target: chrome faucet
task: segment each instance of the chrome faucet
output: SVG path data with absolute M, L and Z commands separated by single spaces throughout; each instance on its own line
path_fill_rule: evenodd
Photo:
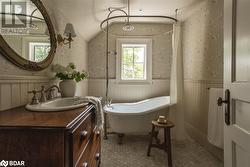
M 107 98 L 106 103 L 106 104 L 108 108 L 112 108 L 111 103 L 112 105 L 112 99 L 110 99 L 108 100 Z
M 28 91 L 28 93 L 33 93 L 33 95 L 32 100 L 30 104 L 32 105 L 39 104 L 41 102 L 46 102 L 48 100 L 53 100 L 51 99 L 55 98 L 53 94 L 54 89 L 55 90 L 54 88 L 56 88 L 58 93 L 62 94 L 61 93 L 61 92 L 58 86 L 57 85 L 53 85 L 47 89 L 46 90 L 44 86 L 41 86 L 41 90 L 39 91 L 36 90 Z M 37 93 L 41 93 L 40 99 L 38 99 L 36 95 Z
M 47 98 L 48 100 L 52 100 L 54 97 L 53 93 L 56 87 L 58 93 L 62 94 L 61 93 L 60 89 L 57 85 L 53 85 L 44 91 L 46 92 L 44 93 L 48 93 Z
M 40 92 L 41 93 L 40 102 L 46 102 L 47 100 L 46 96 L 45 87 L 43 86 L 40 87 L 42 88 Z

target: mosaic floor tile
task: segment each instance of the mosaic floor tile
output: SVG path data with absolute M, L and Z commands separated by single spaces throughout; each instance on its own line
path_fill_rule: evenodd
M 152 148 L 150 158 L 146 155 L 148 143 L 148 136 L 124 136 L 124 142 L 121 146 L 117 144 L 117 135 L 110 135 L 108 140 L 102 140 L 102 160 L 101 167 L 166 167 L 167 161 L 167 156 L 164 151 Z M 223 167 L 223 163 L 212 155 L 201 146 L 189 138 L 184 144 L 173 143 L 172 153 L 173 161 L 173 167 Z

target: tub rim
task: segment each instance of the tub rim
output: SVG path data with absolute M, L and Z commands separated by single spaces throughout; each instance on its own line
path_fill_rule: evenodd
M 138 112 L 120 112 L 116 110 L 110 110 L 107 106 L 106 104 L 103 108 L 103 112 L 107 114 L 118 115 L 128 115 L 126 116 L 133 115 L 142 115 L 153 112 L 154 111 L 160 110 L 166 108 L 167 108 L 174 105 L 176 105 L 170 102 L 168 104 L 162 105 L 149 110 Z M 142 103 L 149 100 L 158 98 L 167 97 L 170 99 L 170 96 L 161 96 L 157 97 L 151 98 L 136 102 L 128 103 L 115 103 L 111 104 L 111 108 L 112 106 L 113 105 L 120 105 L 118 104 L 127 105 L 133 105 Z

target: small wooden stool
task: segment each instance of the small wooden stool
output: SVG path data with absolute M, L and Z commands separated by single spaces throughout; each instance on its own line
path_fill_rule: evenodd
M 165 124 L 158 123 L 157 121 L 153 120 L 152 123 L 152 130 L 151 134 L 150 141 L 148 148 L 147 156 L 150 156 L 151 147 L 155 147 L 161 149 L 162 149 L 167 152 L 168 158 L 168 166 L 171 167 L 172 167 L 172 162 L 171 145 L 171 136 L 170 129 L 174 127 L 174 124 L 170 121 L 169 121 Z M 157 138 L 158 134 L 158 131 L 155 130 L 156 126 L 158 128 L 163 128 L 164 130 L 164 141 L 161 145 L 159 142 L 159 139 Z M 153 138 L 155 138 L 157 142 L 157 144 L 153 144 Z

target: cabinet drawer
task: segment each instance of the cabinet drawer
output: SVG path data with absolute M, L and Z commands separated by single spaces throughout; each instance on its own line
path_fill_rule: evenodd
M 78 126 L 73 132 L 72 139 L 73 157 L 73 164 L 75 164 L 79 158 L 81 154 L 86 146 L 90 138 L 93 133 L 93 130 L 95 126 L 95 121 L 94 112 L 91 112 L 82 120 Z
M 93 139 L 92 149 L 90 155 L 91 162 L 89 163 L 91 163 L 90 167 L 97 167 L 100 162 L 101 154 L 101 139 L 100 135 L 96 133 Z
M 97 167 L 100 161 L 100 150 L 101 152 L 100 145 L 100 134 L 96 133 L 91 137 L 87 146 L 83 153 L 81 158 L 76 166 L 79 167 Z

